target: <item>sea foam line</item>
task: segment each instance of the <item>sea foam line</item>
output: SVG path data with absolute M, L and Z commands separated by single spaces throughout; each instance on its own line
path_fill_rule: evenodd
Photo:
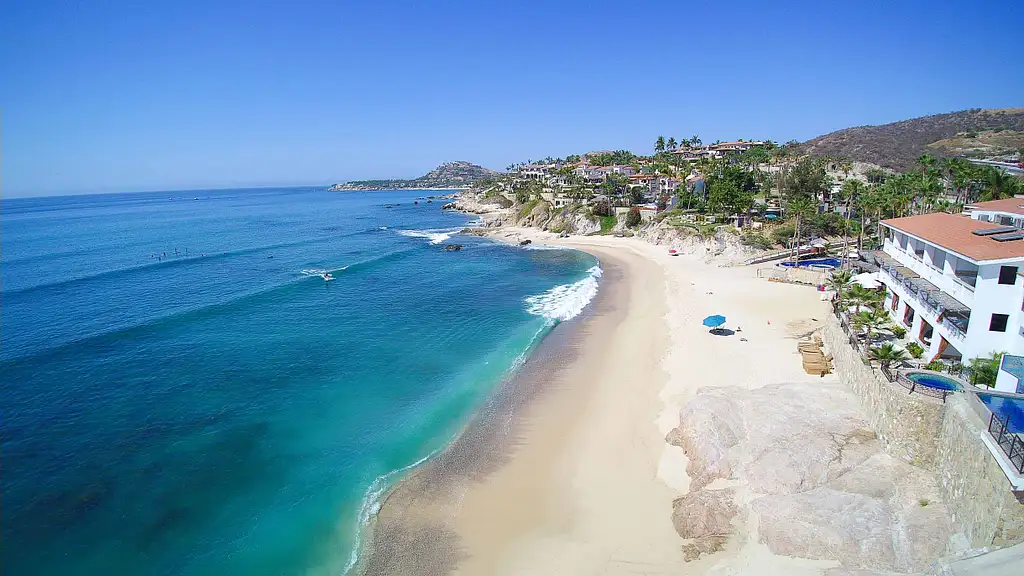
M 445 241 L 461 229 L 455 228 L 449 229 L 437 229 L 415 230 L 399 230 L 398 234 L 409 237 L 426 238 L 430 240 L 429 244 L 435 245 Z
M 442 452 L 444 448 L 440 448 L 411 464 L 379 476 L 372 482 L 363 499 L 358 514 L 358 522 L 354 539 L 354 544 L 348 560 L 342 571 L 343 576 L 347 574 L 358 564 L 364 542 L 363 532 L 375 515 L 379 512 L 382 505 L 382 497 L 394 484 L 390 481 L 395 477 L 401 475 L 419 466 Z
M 526 311 L 531 314 L 544 317 L 554 321 L 565 321 L 579 315 L 589 302 L 596 296 L 598 289 L 598 280 L 603 272 L 598 264 L 588 270 L 588 276 L 574 283 L 556 286 L 540 294 L 528 297 L 524 301 L 526 305 Z

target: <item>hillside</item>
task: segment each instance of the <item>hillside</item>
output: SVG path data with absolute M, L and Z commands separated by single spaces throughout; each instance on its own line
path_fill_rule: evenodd
M 442 164 L 433 170 L 418 178 L 409 180 L 371 180 L 346 182 L 332 185 L 328 190 L 333 191 L 360 190 L 428 189 L 467 188 L 482 180 L 498 175 L 499 173 L 465 161 L 455 161 Z
M 911 167 L 919 156 L 926 153 L 938 156 L 960 155 L 971 146 L 964 141 L 977 139 L 984 135 L 987 143 L 974 153 L 984 155 L 991 151 L 996 155 L 1005 154 L 1008 147 L 1001 145 L 1013 139 L 997 136 L 1004 131 L 1024 132 L 1024 108 L 996 110 L 975 109 L 921 117 L 877 126 L 864 126 L 844 129 L 809 140 L 798 147 L 807 154 L 841 156 L 856 161 L 867 162 L 898 170 L 905 170 Z M 999 142 L 998 151 L 991 145 Z

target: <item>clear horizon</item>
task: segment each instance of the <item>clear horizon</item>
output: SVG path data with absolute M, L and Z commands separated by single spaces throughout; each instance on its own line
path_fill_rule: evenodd
M 2 197 L 319 185 L 351 180 L 418 177 L 445 161 L 464 160 L 497 170 L 515 162 L 600 149 L 625 149 L 648 154 L 659 134 L 678 138 L 804 140 L 836 130 L 972 108 L 1005 108 L 1023 105 L 1024 77 L 1012 73 L 1024 36 L 1011 33 L 1006 4 L 985 0 L 965 9 L 953 1 L 888 3 L 883 6 L 823 5 L 805 1 L 770 6 L 744 0 L 726 6 L 692 7 L 656 2 L 617 5 L 564 2 L 556 7 L 537 2 L 491 6 L 457 0 L 437 8 L 398 0 L 324 7 L 307 1 L 259 6 L 228 2 L 214 6 L 187 1 L 165 6 L 104 7 L 43 1 L 7 10 L 0 27 L 0 103 L 4 104 Z

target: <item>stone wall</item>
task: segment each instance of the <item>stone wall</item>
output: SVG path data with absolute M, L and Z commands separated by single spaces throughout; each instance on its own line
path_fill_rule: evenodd
M 909 394 L 905 388 L 889 382 L 877 371 L 864 364 L 860 356 L 849 344 L 848 337 L 834 315 L 829 314 L 822 335 L 828 351 L 834 356 L 834 362 L 840 381 L 854 391 L 868 415 L 871 426 L 882 441 L 887 453 L 915 465 L 930 468 L 934 467 L 937 445 L 937 434 L 942 420 L 943 406 L 941 400 L 917 394 Z
M 968 406 L 969 399 L 959 393 L 949 398 L 939 434 L 935 473 L 948 508 L 952 515 L 951 519 L 954 531 L 963 535 L 971 547 L 1003 546 L 1024 542 L 1024 504 L 1018 502 L 1004 473 L 981 438 L 986 426 Z
M 864 364 L 849 342 L 837 319 L 830 314 L 821 335 L 834 360 L 839 380 L 854 392 L 867 414 L 870 423 L 889 454 L 935 473 L 945 503 L 950 512 L 953 532 L 963 537 L 956 547 L 980 548 L 1005 546 L 1024 542 L 1024 505 L 1017 499 L 1007 478 L 982 439 L 987 425 L 972 411 L 967 394 L 951 394 L 944 404 L 938 399 L 909 393 L 899 385 L 890 383 L 877 371 Z

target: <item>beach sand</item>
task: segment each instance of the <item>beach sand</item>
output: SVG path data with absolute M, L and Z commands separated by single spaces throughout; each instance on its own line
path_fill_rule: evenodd
M 558 326 L 528 363 L 447 452 L 422 467 L 390 493 L 378 516 L 364 566 L 369 574 L 733 574 L 817 574 L 837 563 L 796 559 L 772 554 L 756 537 L 756 522 L 743 522 L 741 533 L 730 539 L 723 550 L 688 563 L 672 521 L 672 501 L 688 492 L 687 459 L 682 449 L 668 444 L 664 437 L 679 424 L 680 407 L 702 386 L 760 387 L 767 383 L 821 381 L 802 372 L 792 339 L 821 325 L 828 308 L 812 288 L 771 283 L 756 278 L 752 267 L 720 268 L 686 257 L 671 257 L 665 248 L 631 238 L 573 237 L 562 239 L 531 229 L 504 229 L 498 233 L 506 242 L 524 239 L 582 249 L 600 258 L 604 272 L 601 289 L 585 315 Z M 713 336 L 700 324 L 704 315 L 726 314 L 732 336 Z M 736 486 L 737 499 L 743 504 L 756 497 Z

